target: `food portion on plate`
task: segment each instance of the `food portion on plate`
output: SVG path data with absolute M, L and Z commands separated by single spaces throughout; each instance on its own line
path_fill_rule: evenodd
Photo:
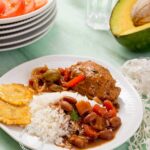
M 1 98 L 0 100 L 0 122 L 1 122 L 8 125 L 26 125 L 30 123 L 31 121 L 30 109 L 28 105 L 20 106 L 11 105 L 11 104 L 4 102 Z
M 104 68 L 103 66 L 99 65 L 94 62 L 90 61 L 85 61 L 87 62 L 80 62 L 70 67 L 71 76 L 70 77 L 71 79 L 75 77 L 79 74 L 83 74 L 85 76 L 85 80 L 81 83 L 80 83 L 72 89 L 80 93 L 89 97 L 90 98 L 97 97 L 103 100 L 110 99 L 108 100 L 114 101 L 117 99 L 120 93 L 120 88 L 115 86 L 116 81 L 113 78 L 108 69 Z
M 69 149 L 74 148 L 90 148 L 101 145 L 101 144 L 111 140 L 115 137 L 116 132 L 121 125 L 121 119 L 117 115 L 117 108 L 113 105 L 111 101 L 107 100 L 102 104 L 98 104 L 97 102 L 90 100 L 86 97 L 82 96 L 78 93 L 67 91 L 63 91 L 65 92 L 46 93 L 34 96 L 33 100 L 30 105 L 32 117 L 31 122 L 26 128 L 27 132 L 32 135 L 40 138 L 45 143 L 51 143 L 61 147 L 64 147 Z
M 14 84 L 6 84 L 0 85 L 0 98 L 4 101 L 10 104 L 19 106 L 28 104 L 31 100 L 33 96 L 33 93 L 34 91 L 28 87 L 21 84 L 16 84 L 12 83 Z
M 33 93 L 35 92 L 28 87 L 21 84 L 4 84 L 0 85 L 0 122 L 1 122 L 8 125 L 26 125 L 30 123 L 31 121 L 31 116 L 30 112 L 29 103 L 32 99 Z
M 0 122 L 9 125 L 24 125 L 27 133 L 38 138 L 45 143 L 50 143 L 54 145 L 71 149 L 72 148 L 88 148 L 100 145 L 113 139 L 122 123 L 120 118 L 118 115 L 119 105 L 117 100 L 121 90 L 120 88 L 116 86 L 116 82 L 110 73 L 109 70 L 98 64 L 92 61 L 86 61 L 82 62 L 79 62 L 66 68 L 49 68 L 46 66 L 38 67 L 32 70 L 28 85 L 28 86 L 17 84 L 6 84 L 0 85 L 0 109 L 2 106 L 2 110 L 0 113 Z
M 18 16 L 32 12 L 42 7 L 47 4 L 48 0 L 0 0 L 0 19 L 5 18 L 15 17 Z
M 49 69 L 47 66 L 35 68 L 32 73 L 31 78 L 29 81 L 29 86 L 38 92 L 52 92 L 56 91 L 56 92 L 60 91 L 71 90 L 75 91 L 83 95 L 85 95 L 89 98 L 93 98 L 96 97 L 100 99 L 101 100 L 106 100 L 108 99 L 115 102 L 117 99 L 120 93 L 120 88 L 116 86 L 116 82 L 113 78 L 108 69 L 107 69 L 102 66 L 91 61 L 87 61 L 83 62 L 78 62 L 78 63 L 67 68 Z

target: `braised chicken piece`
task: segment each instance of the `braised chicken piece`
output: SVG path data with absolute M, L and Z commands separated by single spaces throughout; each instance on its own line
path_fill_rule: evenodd
M 85 77 L 85 79 L 72 88 L 74 90 L 80 93 L 80 94 L 88 96 L 90 98 L 97 97 L 102 100 L 104 100 L 108 99 L 112 101 L 115 101 L 118 97 L 120 93 L 120 88 L 116 86 L 116 82 L 111 75 L 108 69 L 107 69 L 102 66 L 91 61 L 87 61 L 83 62 L 80 62 L 70 67 L 71 73 L 70 77 L 71 79 L 79 75 L 83 74 Z
M 91 113 L 87 115 L 84 119 L 84 122 L 91 125 L 94 129 L 98 130 L 102 130 L 105 129 L 106 125 L 106 120 L 103 118 L 99 116 L 94 112 L 91 112 Z
M 98 132 L 89 125 L 85 124 L 83 124 L 84 134 L 88 137 L 89 137 L 93 139 L 97 139 L 98 137 Z
M 91 112 L 92 110 L 91 104 L 89 102 L 85 101 L 81 101 L 77 103 L 76 102 L 76 107 L 80 115 L 81 116 L 82 116 Z
M 94 129 L 99 130 L 104 130 L 106 126 L 106 120 L 103 118 L 99 116 L 97 116 L 94 122 L 91 122 L 90 124 Z

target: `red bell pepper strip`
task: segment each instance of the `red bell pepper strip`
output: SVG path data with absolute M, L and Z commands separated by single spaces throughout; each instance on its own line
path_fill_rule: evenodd
M 111 101 L 109 100 L 105 100 L 103 103 L 103 104 L 106 108 L 108 110 L 114 109 L 112 108 L 114 107 Z
M 92 138 L 97 138 L 98 137 L 98 133 L 90 126 L 85 124 L 83 125 L 84 133 L 85 135 Z
M 111 102 L 105 101 L 107 102 L 103 103 L 105 107 L 101 107 L 100 105 L 96 104 L 95 104 L 93 108 L 93 112 L 94 112 L 99 115 L 105 118 L 110 118 L 116 116 L 117 112 L 116 109 Z
M 66 83 L 65 82 L 63 86 L 69 88 L 76 86 L 77 84 L 85 79 L 85 76 L 83 75 L 77 75 L 79 76 L 75 77 L 71 80 Z
M 106 108 L 108 111 L 108 117 L 111 117 L 109 118 L 116 116 L 117 110 L 116 112 L 116 108 L 115 108 L 110 100 L 105 100 L 103 104 Z
M 115 107 L 112 108 L 112 109 L 108 111 L 108 117 L 110 118 L 116 116 L 117 112 Z
M 107 112 L 107 109 L 98 105 L 99 104 L 95 104 L 93 108 L 93 112 L 94 112 L 99 115 L 103 117 L 103 115 L 104 117 Z

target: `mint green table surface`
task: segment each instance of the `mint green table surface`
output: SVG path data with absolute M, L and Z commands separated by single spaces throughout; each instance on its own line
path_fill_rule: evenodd
M 22 63 L 35 58 L 46 55 L 59 54 L 77 55 L 82 56 L 89 56 L 101 59 L 106 61 L 110 63 L 119 68 L 120 65 L 127 60 L 133 58 L 137 57 L 150 56 L 150 53 L 145 53 L 141 54 L 133 53 L 124 48 L 118 44 L 110 32 L 102 31 L 95 31 L 88 27 L 85 22 L 85 5 L 84 0 L 58 0 L 58 13 L 55 25 L 49 32 L 46 36 L 35 43 L 29 46 L 11 51 L 5 52 L 0 52 L 0 77 L 6 72 L 12 68 Z M 0 129 L 0 150 L 22 150 L 17 143 Z M 115 150 L 127 150 L 129 144 L 125 143 Z

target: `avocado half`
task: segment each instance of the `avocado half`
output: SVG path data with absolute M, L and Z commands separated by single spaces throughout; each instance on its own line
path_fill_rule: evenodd
M 131 15 L 134 4 L 138 1 L 136 0 L 119 0 L 112 12 L 112 13 L 110 21 L 110 26 L 112 34 L 114 35 L 119 42 L 121 44 L 133 51 L 137 51 L 139 52 L 146 51 L 150 50 L 150 23 L 145 24 L 141 26 L 134 26 Z

